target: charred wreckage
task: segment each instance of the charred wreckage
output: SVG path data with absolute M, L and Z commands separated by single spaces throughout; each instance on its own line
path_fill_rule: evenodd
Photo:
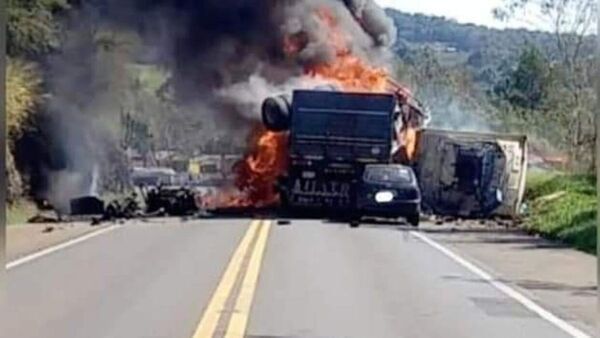
M 140 53 L 152 55 L 150 63 L 174 65 L 169 83 L 179 104 L 209 123 L 207 128 L 240 132 L 240 123 L 245 123 L 245 132 L 254 127 L 246 123 L 256 120 L 262 103 L 262 126 L 251 132 L 244 158 L 233 166 L 230 181 L 214 189 L 215 195 L 183 185 L 143 187 L 137 195 L 106 203 L 95 197 L 85 196 L 71 200 L 71 213 L 75 215 L 99 214 L 101 220 L 152 215 L 188 215 L 200 212 L 218 213 L 229 209 L 299 211 L 306 215 L 327 214 L 346 218 L 355 224 L 362 216 L 401 217 L 417 226 L 421 212 L 462 217 L 517 216 L 522 197 L 527 160 L 527 139 L 521 135 L 466 133 L 427 128 L 429 116 L 408 90 L 391 79 L 386 64 L 397 35 L 395 24 L 376 3 L 370 0 L 308 0 L 288 1 L 158 0 L 147 1 L 100 2 L 105 23 L 129 26 L 147 40 Z M 88 164 L 109 160 L 104 157 L 89 158 L 95 143 L 83 144 L 77 136 L 84 128 L 75 127 L 72 138 L 84 150 L 68 153 L 69 160 L 87 170 Z M 65 199 L 94 189 L 82 189 L 65 194 L 59 181 L 42 195 L 65 210 Z M 168 15 L 165 20 L 174 24 L 156 25 L 155 14 L 167 8 L 180 15 Z M 265 99 L 265 93 L 288 93 Z M 171 39 L 156 39 L 157 33 Z M 65 76 L 79 73 L 59 71 Z M 121 15 L 124 11 L 140 15 Z M 142 53 L 150 46 L 152 53 Z M 314 87 L 327 84 L 335 87 Z M 56 83 L 71 83 L 62 79 Z
M 481 218 L 493 216 L 514 217 L 518 215 L 523 194 L 527 162 L 525 136 L 519 135 L 454 132 L 424 128 L 429 118 L 422 105 L 400 89 L 394 93 L 377 93 L 343 92 L 330 87 L 311 90 L 296 90 L 290 95 L 280 95 L 265 99 L 262 106 L 263 125 L 270 131 L 286 135 L 286 170 L 274 183 L 279 199 L 275 214 L 321 216 L 349 221 L 351 225 L 358 225 L 362 217 L 404 218 L 411 225 L 418 226 L 421 213 L 471 218 Z M 121 200 L 110 201 L 107 205 L 96 197 L 84 197 L 71 200 L 71 214 L 76 215 L 94 214 L 101 216 L 95 221 L 105 221 L 123 218 L 171 215 L 176 216 L 187 216 L 203 212 L 222 213 L 229 206 L 205 207 L 201 194 L 185 186 L 139 186 L 145 207 L 142 207 L 136 194 Z M 251 211 L 256 206 L 248 205 L 245 209 Z
M 393 83 L 397 89 L 394 94 L 340 92 L 333 90 L 295 90 L 291 96 L 282 95 L 265 99 L 262 110 L 263 123 L 270 130 L 278 132 L 286 131 L 288 135 L 289 159 L 287 172 L 278 180 L 277 186 L 283 209 L 324 213 L 340 218 L 346 218 L 355 226 L 363 216 L 404 217 L 413 227 L 419 224 L 421 209 L 427 213 L 468 218 L 496 216 L 517 217 L 523 194 L 526 169 L 526 137 L 521 135 L 466 133 L 424 128 L 429 118 L 422 105 L 400 86 Z

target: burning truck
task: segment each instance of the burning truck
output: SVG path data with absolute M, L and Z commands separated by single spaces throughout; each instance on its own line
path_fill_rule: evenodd
M 410 225 L 418 226 L 421 203 L 428 213 L 471 218 L 495 215 L 513 217 L 518 215 L 524 190 L 527 162 L 527 139 L 522 135 L 471 133 L 423 128 L 429 119 L 421 105 L 399 86 L 395 94 L 344 92 L 332 90 L 295 90 L 291 96 L 282 95 L 265 99 L 262 109 L 263 123 L 269 131 L 287 135 L 287 169 L 277 180 L 276 189 L 284 209 L 319 211 L 334 215 L 343 215 L 355 226 L 363 216 L 405 217 Z
M 395 136 L 394 124 L 398 118 L 396 97 L 392 94 L 364 93 L 312 90 L 295 90 L 290 100 L 284 96 L 269 98 L 264 101 L 262 113 L 263 122 L 267 129 L 276 132 L 288 131 L 288 170 L 278 179 L 277 188 L 283 207 L 289 209 L 317 211 L 348 219 L 352 225 L 357 225 L 361 216 L 405 217 L 413 227 L 419 224 L 421 195 L 413 170 L 407 166 L 392 163 L 392 153 Z

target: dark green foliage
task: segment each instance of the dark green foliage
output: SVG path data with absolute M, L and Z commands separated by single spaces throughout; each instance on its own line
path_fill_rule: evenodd
M 153 149 L 151 145 L 153 136 L 150 132 L 148 122 L 134 117 L 129 113 L 121 113 L 121 128 L 122 132 L 121 141 L 121 145 L 123 149 L 133 148 L 145 155 Z M 150 117 L 146 116 L 147 121 Z
M 462 24 L 450 19 L 419 14 L 409 14 L 391 9 L 386 9 L 386 13 L 393 19 L 397 27 L 398 37 L 395 47 L 396 53 L 403 58 L 410 55 L 414 50 L 433 45 L 437 50 L 448 50 L 457 55 L 464 55 L 465 64 L 470 67 L 475 79 L 485 86 L 492 86 L 502 79 L 504 74 L 516 63 L 523 50 L 532 46 L 538 49 L 541 54 L 545 56 L 548 61 L 553 61 L 559 59 L 555 35 L 549 32 L 533 31 L 522 29 L 511 29 L 499 30 L 471 24 Z M 584 54 L 590 55 L 594 51 L 595 41 L 593 37 L 584 38 L 580 51 Z
M 549 89 L 552 83 L 549 64 L 540 51 L 535 46 L 531 46 L 523 50 L 520 56 L 515 69 L 508 72 L 504 81 L 499 82 L 494 88 L 495 94 L 507 101 L 513 106 L 526 109 L 538 109 L 542 107 L 549 94 Z
M 440 17 L 436 17 L 417 14 L 408 14 L 387 8 L 386 13 L 392 18 L 397 26 L 399 42 L 396 48 L 405 53 L 412 46 L 418 47 L 426 44 L 441 43 L 448 47 L 454 48 L 459 52 L 467 53 L 469 65 L 478 70 L 489 68 L 499 68 L 505 60 L 515 61 L 523 48 L 528 45 L 536 46 L 545 53 L 554 54 L 554 42 L 552 34 L 548 33 L 516 29 L 499 30 L 471 24 L 461 24 L 455 21 Z
M 7 31 L 7 51 L 10 56 L 38 56 L 53 50 L 60 45 L 60 24 L 57 16 L 63 11 L 69 8 L 68 0 L 8 0 L 7 12 L 8 16 Z
M 27 128 L 42 101 L 43 70 L 34 62 L 24 61 L 36 59 L 53 50 L 59 46 L 61 30 L 58 17 L 60 12 L 69 8 L 68 0 L 8 0 L 7 7 L 7 50 L 9 57 L 6 80 L 7 96 L 7 117 L 9 137 L 7 144 L 7 154 L 8 202 L 13 202 L 20 198 L 26 191 L 24 182 L 18 169 L 13 154 L 15 142 L 28 130 Z
M 42 100 L 41 91 L 41 85 L 42 79 L 39 70 L 33 63 L 25 62 L 19 59 L 8 58 L 5 83 L 6 85 L 6 120 L 8 136 L 8 142 L 6 142 L 6 157 L 8 202 L 10 203 L 17 199 L 25 190 L 23 179 L 16 166 L 13 154 L 15 140 L 22 136 L 28 129 L 31 121 L 31 117 Z

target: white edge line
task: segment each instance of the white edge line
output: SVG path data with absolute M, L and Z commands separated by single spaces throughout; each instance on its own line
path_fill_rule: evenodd
M 97 230 L 92 232 L 75 238 L 66 242 L 44 249 L 34 253 L 15 260 L 10 262 L 6 265 L 6 270 L 12 269 L 40 258 L 42 257 L 67 248 L 77 244 L 88 240 L 108 232 L 116 229 L 119 225 L 113 225 L 106 228 Z
M 433 240 L 424 234 L 416 231 L 410 231 L 411 235 L 417 238 L 436 249 L 473 273 L 477 275 L 503 293 L 518 302 L 526 308 L 557 327 L 571 336 L 577 338 L 591 338 L 591 336 L 583 332 L 539 305 L 521 293 L 502 282 L 492 277 L 491 275 L 467 260 Z

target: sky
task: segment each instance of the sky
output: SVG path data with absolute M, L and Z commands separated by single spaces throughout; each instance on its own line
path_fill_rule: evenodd
M 526 25 L 515 23 L 506 24 L 495 19 L 492 13 L 493 9 L 502 5 L 503 0 L 375 0 L 380 6 L 393 8 L 410 13 L 420 13 L 429 15 L 442 16 L 455 20 L 461 23 L 472 23 L 496 28 L 517 27 L 522 27 Z

